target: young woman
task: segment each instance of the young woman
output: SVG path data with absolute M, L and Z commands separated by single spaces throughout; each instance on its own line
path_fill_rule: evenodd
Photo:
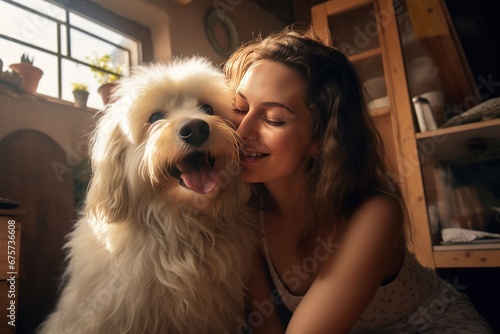
M 255 203 L 260 207 L 263 237 L 259 255 L 256 259 L 249 293 L 247 323 L 240 328 L 253 333 L 315 333 L 491 333 L 490 329 L 465 296 L 443 281 L 432 271 L 422 267 L 406 249 L 405 232 L 405 208 L 398 187 L 388 180 L 381 142 L 366 108 L 360 83 L 352 65 L 342 53 L 321 43 L 308 32 L 298 32 L 288 29 L 263 39 L 258 39 L 238 49 L 225 64 L 226 74 L 235 93 L 234 108 L 234 121 L 244 142 L 244 151 L 241 156 L 241 175 L 244 180 L 255 184 Z

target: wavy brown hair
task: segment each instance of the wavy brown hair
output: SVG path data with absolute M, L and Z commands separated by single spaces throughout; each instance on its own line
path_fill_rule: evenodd
M 387 173 L 382 141 L 367 110 L 361 85 L 354 67 L 347 57 L 339 51 L 322 43 L 310 28 L 298 30 L 292 26 L 279 33 L 275 33 L 264 39 L 259 37 L 236 50 L 224 65 L 224 70 L 230 86 L 235 92 L 246 71 L 256 62 L 267 60 L 283 64 L 297 71 L 307 84 L 306 103 L 313 119 L 313 139 L 318 145 L 318 153 L 311 161 L 308 173 L 308 205 L 311 221 L 296 240 L 296 252 L 303 258 L 311 255 L 318 238 L 330 234 L 336 223 L 338 227 L 349 218 L 364 200 L 378 193 L 388 194 L 397 200 L 401 205 L 403 216 L 406 217 L 400 190 Z

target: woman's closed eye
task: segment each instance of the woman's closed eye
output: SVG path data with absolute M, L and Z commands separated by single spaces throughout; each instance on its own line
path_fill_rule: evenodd
M 285 125 L 286 122 L 278 118 L 272 117 L 265 115 L 264 114 L 263 119 L 267 124 L 268 124 L 272 126 L 281 126 Z
M 273 108 L 262 114 L 262 117 L 263 121 L 272 126 L 283 126 L 292 121 L 295 117 L 293 114 L 280 108 Z

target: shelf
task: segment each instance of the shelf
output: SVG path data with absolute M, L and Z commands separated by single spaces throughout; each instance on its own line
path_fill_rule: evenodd
M 381 55 L 381 48 L 379 47 L 373 49 L 356 54 L 353 55 L 348 57 L 353 63 L 358 61 Z
M 369 113 L 372 117 L 376 117 L 390 114 L 390 108 L 380 108 L 378 109 L 369 109 Z
M 430 157 L 437 161 L 450 161 L 462 159 L 477 158 L 476 153 L 470 149 L 466 147 L 467 141 L 474 138 L 479 138 L 487 144 L 487 148 L 484 154 L 488 155 L 493 152 L 498 152 L 500 148 L 500 119 L 494 119 L 485 121 L 460 125 L 416 134 L 416 138 L 420 153 Z
M 443 128 L 431 131 L 416 133 L 417 140 L 426 139 L 424 138 L 440 137 L 444 135 L 450 135 L 450 136 L 459 134 L 478 133 L 484 129 L 495 127 L 500 125 L 500 119 L 495 119 L 479 122 L 471 123 L 459 125 L 447 128 Z
M 462 251 L 493 250 L 500 250 L 500 242 L 495 242 L 485 243 L 468 243 L 454 244 L 436 245 L 432 246 L 434 251 Z
M 436 268 L 457 268 L 480 267 L 500 267 L 500 243 L 492 243 L 490 244 L 479 244 L 457 245 L 444 245 L 434 246 L 433 249 L 434 263 Z

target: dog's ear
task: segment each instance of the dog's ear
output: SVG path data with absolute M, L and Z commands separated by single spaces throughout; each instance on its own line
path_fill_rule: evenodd
M 126 178 L 126 152 L 128 140 L 119 126 L 117 121 L 113 119 L 112 114 L 106 114 L 101 117 L 98 123 L 90 142 L 92 169 L 93 174 L 87 196 L 86 205 L 86 210 L 88 214 L 92 214 L 101 221 L 112 223 L 116 223 L 126 219 L 130 210 L 129 201 L 128 184 Z

